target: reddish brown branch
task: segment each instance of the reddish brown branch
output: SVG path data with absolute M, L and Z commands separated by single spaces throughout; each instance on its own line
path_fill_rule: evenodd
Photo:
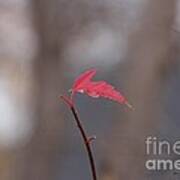
M 77 124 L 79 130 L 83 139 L 83 141 L 87 151 L 90 164 L 92 176 L 93 180 L 97 180 L 97 176 L 95 164 L 92 151 L 91 148 L 91 141 L 96 138 L 92 137 L 88 138 L 90 137 L 88 137 L 86 132 L 82 124 L 82 122 L 81 122 L 75 107 L 73 103 L 68 97 L 62 96 L 61 95 L 62 100 L 69 106 L 72 113 Z

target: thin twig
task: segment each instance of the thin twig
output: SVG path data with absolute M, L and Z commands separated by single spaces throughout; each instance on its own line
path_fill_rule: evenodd
M 96 138 L 89 137 L 91 138 L 88 137 L 86 132 L 82 124 L 82 122 L 81 122 L 76 109 L 74 105 L 68 97 L 62 96 L 61 97 L 65 103 L 69 106 L 72 113 L 77 124 L 79 130 L 83 139 L 83 141 L 87 151 L 90 164 L 92 176 L 93 180 L 97 180 L 97 176 L 95 164 L 93 155 L 91 147 L 91 141 Z

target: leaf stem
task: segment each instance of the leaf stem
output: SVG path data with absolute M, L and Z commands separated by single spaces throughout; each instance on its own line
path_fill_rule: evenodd
M 82 122 L 81 122 L 76 109 L 75 106 L 68 97 L 62 96 L 61 95 L 62 100 L 66 102 L 66 103 L 69 107 L 73 115 L 76 122 L 78 128 L 81 134 L 85 147 L 87 151 L 88 156 L 91 170 L 92 175 L 92 179 L 95 180 L 97 180 L 97 175 L 96 170 L 95 163 L 91 147 L 91 141 L 96 138 L 89 137 L 91 138 L 89 138 L 86 132 L 84 126 L 83 128 Z

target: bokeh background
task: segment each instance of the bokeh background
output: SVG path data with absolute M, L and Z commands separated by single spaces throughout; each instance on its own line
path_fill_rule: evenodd
M 82 72 L 93 67 L 98 70 L 95 80 L 104 79 L 118 88 L 129 100 L 131 104 L 135 107 L 135 111 L 131 111 L 127 108 L 114 102 L 101 99 L 93 99 L 83 95 L 76 95 L 76 103 L 82 119 L 89 135 L 97 135 L 97 140 L 93 142 L 93 149 L 96 160 L 99 180 L 176 180 L 180 178 L 179 172 L 173 171 L 162 171 L 150 172 L 145 169 L 144 164 L 147 157 L 145 153 L 145 138 L 150 135 L 174 141 L 180 139 L 180 113 L 179 109 L 180 75 L 180 0 L 174 0 L 36 0 L 0 0 L 0 180 L 91 180 L 87 157 L 78 131 L 69 110 L 58 97 L 61 94 L 67 94 L 75 78 Z M 171 159 L 178 159 L 178 156 L 172 155 Z

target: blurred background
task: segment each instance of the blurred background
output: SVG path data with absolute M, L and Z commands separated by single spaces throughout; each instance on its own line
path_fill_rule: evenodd
M 113 102 L 101 99 L 97 100 L 83 95 L 76 95 L 76 104 L 89 135 L 97 135 L 97 140 L 93 142 L 93 147 L 99 179 L 104 180 L 171 180 L 176 180 L 180 178 L 179 172 L 171 171 L 161 171 L 151 172 L 146 170 L 144 164 L 147 157 L 145 153 L 145 140 L 147 136 L 155 136 L 173 141 L 180 139 L 180 113 L 179 109 L 180 75 L 180 0 L 60 0 L 0 0 L 0 180 L 91 180 L 91 175 L 89 169 L 88 161 L 81 138 L 69 110 L 58 97 L 61 94 L 67 94 L 75 78 L 85 70 L 93 67 L 98 70 L 95 80 L 106 80 L 115 86 L 128 98 L 130 103 L 135 107 L 135 111 L 131 111 L 125 107 Z M 179 159 L 173 154 L 172 159 Z

